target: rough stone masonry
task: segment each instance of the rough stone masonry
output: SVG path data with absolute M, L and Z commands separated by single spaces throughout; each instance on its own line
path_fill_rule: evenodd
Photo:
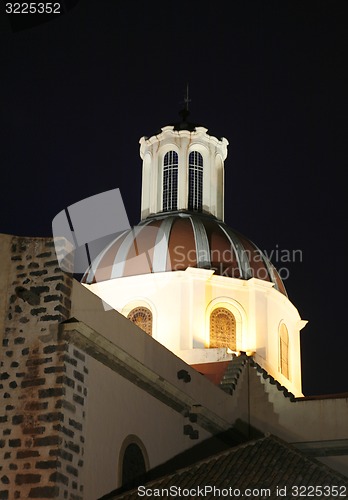
M 83 500 L 83 486 L 80 480 L 83 463 L 84 441 L 85 401 L 87 395 L 86 380 L 88 372 L 84 354 L 73 346 L 59 339 L 59 324 L 69 317 L 72 276 L 59 269 L 52 238 L 30 238 L 0 235 L 0 311 L 1 345 L 0 358 L 1 362 L 0 377 L 0 500 L 26 498 Z

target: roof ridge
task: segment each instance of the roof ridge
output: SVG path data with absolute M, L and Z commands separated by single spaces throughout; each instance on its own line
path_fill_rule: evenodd
M 278 391 L 283 392 L 284 396 L 290 399 L 291 402 L 295 402 L 299 399 L 290 391 L 271 375 L 269 374 L 267 370 L 254 360 L 252 356 L 250 356 L 250 366 L 254 368 L 258 373 L 262 374 L 262 376 L 264 380 L 269 380 L 270 385 L 275 385 L 278 390 Z
M 250 358 L 246 353 L 242 352 L 239 356 L 235 356 L 228 364 L 227 368 L 219 384 L 220 388 L 229 394 L 232 395 L 238 383 L 240 376 L 246 365 L 249 358 Z

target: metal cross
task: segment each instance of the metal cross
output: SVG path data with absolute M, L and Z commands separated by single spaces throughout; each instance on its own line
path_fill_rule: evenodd
M 189 109 L 189 102 L 191 102 L 191 99 L 189 99 L 189 85 L 187 82 L 186 89 L 186 96 L 184 97 L 184 101 L 186 108 L 187 112 Z

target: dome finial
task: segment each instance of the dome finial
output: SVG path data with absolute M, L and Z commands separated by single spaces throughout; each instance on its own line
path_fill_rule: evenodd
M 184 102 L 186 107 L 186 111 L 190 110 L 189 109 L 189 102 L 191 102 L 191 99 L 189 99 L 189 84 L 187 81 L 186 88 L 186 96 L 184 98 Z
M 189 115 L 189 102 L 191 102 L 191 99 L 189 99 L 189 85 L 187 82 L 186 87 L 186 94 L 184 97 L 184 107 L 179 113 L 182 119 L 182 122 L 186 122 L 187 118 Z

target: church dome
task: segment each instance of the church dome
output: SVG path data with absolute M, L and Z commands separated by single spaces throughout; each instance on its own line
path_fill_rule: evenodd
M 215 275 L 246 280 L 253 278 L 257 278 L 274 284 L 275 289 L 286 295 L 285 287 L 277 271 L 268 259 L 254 243 L 228 226 L 222 221 L 210 215 L 185 211 L 178 211 L 158 214 L 141 221 L 139 225 L 118 235 L 99 255 L 92 263 L 82 279 L 83 283 L 90 284 L 116 278 L 159 272 L 182 271 L 189 267 L 215 270 Z

